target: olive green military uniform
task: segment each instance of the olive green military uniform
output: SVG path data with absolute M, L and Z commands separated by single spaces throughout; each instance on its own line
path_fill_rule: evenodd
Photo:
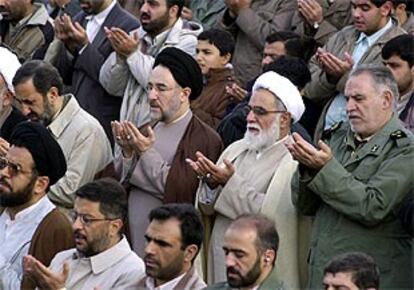
M 358 145 L 354 135 L 347 124 L 335 126 L 324 137 L 331 149 L 334 157 L 318 172 L 300 166 L 292 181 L 292 197 L 294 203 L 302 213 L 315 216 L 312 233 L 311 250 L 309 258 L 309 287 L 315 289 L 322 288 L 323 269 L 326 263 L 336 255 L 352 251 L 361 251 L 373 256 L 380 269 L 381 289 L 413 289 L 413 261 L 412 245 L 413 241 L 398 219 L 395 212 L 398 206 L 408 194 L 413 194 L 414 166 L 414 136 L 402 126 L 395 115 L 385 126 L 364 144 Z

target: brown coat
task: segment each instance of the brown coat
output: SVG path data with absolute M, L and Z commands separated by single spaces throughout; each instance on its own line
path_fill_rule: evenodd
M 193 158 L 196 152 L 198 151 L 202 152 L 205 156 L 214 162 L 218 159 L 223 149 L 220 137 L 216 132 L 200 120 L 195 116 L 193 116 L 179 144 L 168 175 L 165 188 L 164 203 L 189 203 L 194 204 L 199 181 L 195 172 L 186 162 L 186 158 Z
M 45 265 L 48 266 L 53 258 L 57 253 L 74 247 L 74 239 L 71 224 L 66 216 L 57 209 L 54 209 L 41 221 L 32 238 L 31 245 L 29 249 L 29 255 L 33 256 Z M 36 289 L 35 283 L 26 276 L 24 276 L 23 279 L 21 289 Z
M 214 129 L 216 129 L 219 123 L 224 116 L 228 105 L 237 102 L 234 98 L 226 93 L 226 87 L 237 81 L 236 80 L 232 69 L 226 68 L 222 69 L 209 70 L 211 71 L 207 76 L 207 84 L 205 85 L 201 94 L 198 98 L 191 102 L 191 109 L 194 114 L 204 122 Z
M 292 20 L 292 27 L 293 31 L 303 36 L 307 36 L 315 39 L 319 46 L 323 46 L 332 35 L 337 32 L 344 27 L 352 23 L 351 10 L 351 0 L 337 0 L 330 4 L 328 0 L 318 0 L 317 2 L 322 6 L 323 10 L 323 21 L 319 24 L 319 28 L 315 29 L 308 24 L 301 15 L 297 9 Z

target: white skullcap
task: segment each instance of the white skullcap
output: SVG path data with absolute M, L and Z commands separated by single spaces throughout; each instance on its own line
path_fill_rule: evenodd
M 16 55 L 14 54 L 6 48 L 2 47 L 0 47 L 0 74 L 4 79 L 8 88 L 10 91 L 14 92 L 13 86 L 12 83 L 13 77 L 15 76 L 16 72 L 20 67 L 21 65 Z
M 305 106 L 301 95 L 299 91 L 295 85 L 288 79 L 282 76 L 277 73 L 272 71 L 268 71 L 258 77 L 254 84 L 253 88 L 253 92 L 254 92 L 260 89 L 266 89 L 276 95 L 284 105 L 289 113 L 290 112 L 294 123 L 298 121 L 301 117 L 305 109 Z

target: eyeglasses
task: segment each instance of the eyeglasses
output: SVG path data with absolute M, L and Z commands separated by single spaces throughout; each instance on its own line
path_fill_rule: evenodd
M 162 94 L 169 91 L 174 90 L 176 88 L 178 88 L 178 86 L 177 86 L 170 88 L 164 85 L 160 84 L 156 85 L 148 84 L 146 88 L 146 90 L 148 94 L 154 89 L 157 94 Z
M 92 218 L 87 215 L 83 214 L 80 214 L 75 211 L 71 211 L 69 214 L 73 223 L 75 223 L 78 218 L 83 225 L 88 226 L 95 222 L 106 221 L 110 221 L 118 219 L 119 218 Z
M 15 176 L 19 174 L 20 173 L 25 174 L 33 172 L 33 169 L 29 171 L 23 170 L 21 165 L 12 162 L 3 157 L 0 157 L 0 170 L 2 170 L 7 167 L 8 167 L 10 171 L 9 171 L 11 176 Z
M 259 106 L 253 106 L 247 105 L 246 108 L 247 112 L 253 111 L 252 112 L 257 116 L 264 116 L 271 113 L 284 113 L 287 111 L 279 110 L 267 110 Z

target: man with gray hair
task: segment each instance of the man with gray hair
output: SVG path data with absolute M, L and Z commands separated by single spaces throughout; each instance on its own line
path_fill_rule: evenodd
M 346 106 L 348 122 L 344 124 L 337 124 L 326 131 L 316 147 L 308 143 L 297 134 L 293 134 L 294 143 L 288 145 L 288 149 L 300 164 L 292 182 L 293 202 L 302 213 L 315 216 L 309 261 L 309 288 L 316 288 L 320 286 L 324 265 L 336 255 L 346 252 L 359 251 L 367 253 L 378 262 L 383 288 L 404 289 L 413 289 L 413 265 L 412 238 L 399 222 L 396 210 L 406 196 L 413 193 L 413 183 L 414 137 L 401 123 L 395 111 L 395 101 L 398 96 L 397 84 L 390 70 L 381 66 L 360 66 L 352 72 L 345 86 Z
M 290 180 L 296 168 L 297 164 L 292 158 L 284 144 L 289 138 L 291 124 L 299 120 L 304 111 L 304 106 L 302 98 L 297 88 L 286 78 L 272 71 L 260 75 L 253 87 L 253 92 L 248 106 L 249 112 L 247 116 L 247 131 L 244 138 L 230 145 L 223 153 L 216 165 L 198 151 L 195 162 L 188 159 L 189 163 L 196 172 L 201 180 L 198 192 L 198 204 L 203 215 L 216 215 L 209 247 L 208 262 L 208 276 L 209 282 L 219 282 L 226 281 L 225 258 L 222 250 L 224 233 L 231 222 L 241 214 L 254 214 L 261 213 L 278 222 L 278 228 L 283 246 L 276 263 L 276 269 L 278 276 L 283 278 L 289 289 L 299 289 L 298 237 L 297 232 L 298 222 L 296 212 L 290 198 Z

